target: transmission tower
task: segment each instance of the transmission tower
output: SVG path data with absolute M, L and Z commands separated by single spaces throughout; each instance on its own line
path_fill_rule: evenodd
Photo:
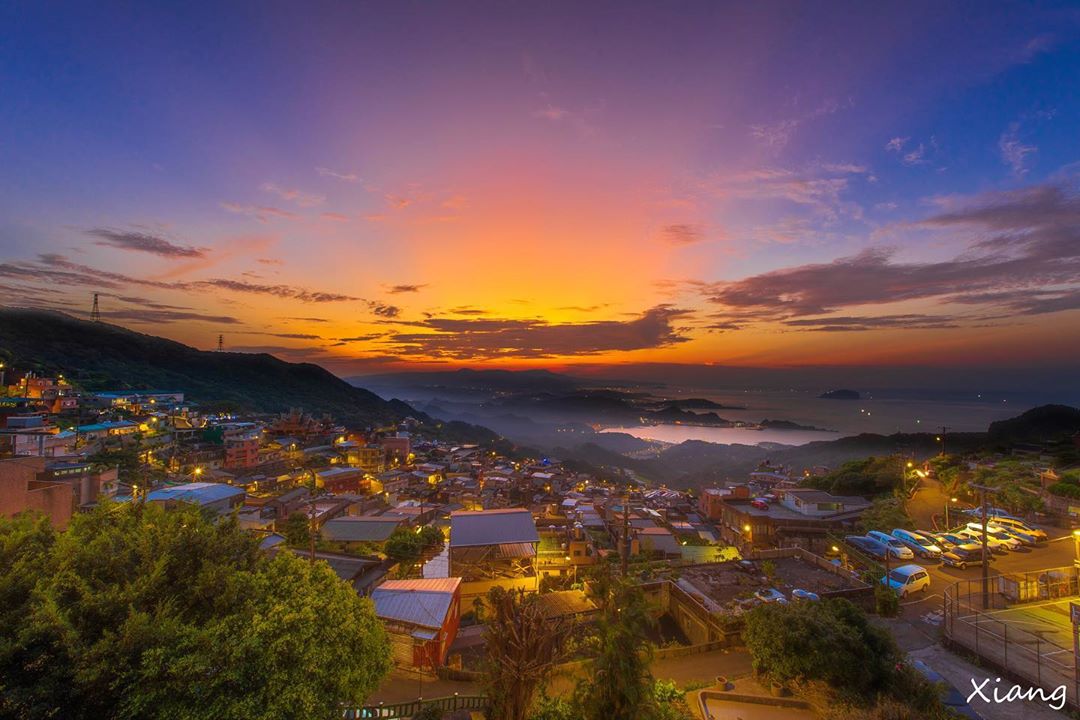
M 91 315 L 91 320 L 94 322 L 100 322 L 99 299 L 99 294 L 95 292 L 93 295 L 93 301 Z
M 223 335 L 219 334 L 217 348 L 218 352 L 222 352 L 223 350 Z

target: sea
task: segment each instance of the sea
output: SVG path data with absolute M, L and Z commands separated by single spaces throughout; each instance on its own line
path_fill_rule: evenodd
M 704 398 L 727 407 L 695 412 L 714 412 L 722 418 L 758 424 L 765 419 L 790 421 L 814 429 L 755 429 L 751 427 L 714 427 L 683 424 L 633 425 L 605 428 L 602 432 L 622 432 L 644 439 L 670 443 L 697 440 L 723 444 L 755 444 L 772 443 L 792 446 L 864 433 L 940 433 L 944 426 L 948 432 L 984 431 L 991 422 L 1013 417 L 1047 400 L 1019 394 L 910 391 L 891 389 L 860 391 L 861 400 L 820 399 L 820 391 L 769 388 L 720 391 L 715 389 L 666 387 L 663 394 L 672 398 Z

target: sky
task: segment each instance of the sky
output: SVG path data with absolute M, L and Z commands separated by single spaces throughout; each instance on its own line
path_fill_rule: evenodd
M 286 360 L 317 362 L 340 374 L 459 367 L 596 367 L 667 364 L 761 367 L 841 366 L 1048 367 L 1074 364 L 1080 345 L 1080 7 L 1073 3 L 398 2 L 6 3 L 0 14 L 0 295 L 3 304 L 55 308 L 87 318 L 97 292 L 102 320 L 205 348 L 272 353 Z

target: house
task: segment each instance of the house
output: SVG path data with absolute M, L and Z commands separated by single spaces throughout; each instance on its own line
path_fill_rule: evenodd
M 638 529 L 635 534 L 641 553 L 661 559 L 674 558 L 682 558 L 681 543 L 676 539 L 672 532 L 665 528 L 654 526 Z
M 377 616 L 385 623 L 391 641 L 392 655 L 395 664 L 407 667 L 434 668 L 444 664 L 450 647 L 456 636 L 460 621 L 461 579 L 457 577 L 387 581 L 374 589 L 371 595 Z
M 351 516 L 348 515 L 327 520 L 321 527 L 321 539 L 350 548 L 367 544 L 382 547 L 394 531 L 406 525 L 406 519 L 400 516 Z
M 159 503 L 167 508 L 173 507 L 180 503 L 189 503 L 224 514 L 243 504 L 247 493 L 241 488 L 219 483 L 193 482 L 152 491 L 146 497 L 147 502 Z
M 850 531 L 870 504 L 870 500 L 855 496 L 835 496 L 823 491 L 807 488 L 792 488 L 777 491 L 778 501 L 762 503 L 737 492 L 722 498 L 717 526 L 724 541 L 743 550 L 796 545 L 812 550 L 827 543 L 828 532 L 841 533 Z
M 523 508 L 475 511 L 452 512 L 449 548 L 450 575 L 469 580 L 491 579 L 499 577 L 527 577 L 535 574 L 534 562 L 537 555 L 539 537 L 531 512 Z

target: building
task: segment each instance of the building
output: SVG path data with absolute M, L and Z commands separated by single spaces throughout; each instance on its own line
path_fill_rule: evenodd
M 334 467 L 316 472 L 316 485 L 330 493 L 338 494 L 345 493 L 360 493 L 366 486 L 364 479 L 364 474 L 359 468 L 341 467 Z
M 751 499 L 742 493 L 735 493 L 721 499 L 721 514 L 717 526 L 724 541 L 745 551 L 780 546 L 800 546 L 812 550 L 822 548 L 827 541 L 826 537 L 829 532 L 841 533 L 850 531 L 871 503 L 866 498 L 849 496 L 835 496 L 823 491 L 806 488 L 778 490 L 778 500 L 767 503 Z
M 450 575 L 468 580 L 493 579 L 503 577 L 527 577 L 535 574 L 534 562 L 537 555 L 539 537 L 531 512 L 523 508 L 477 511 L 461 511 L 451 513 L 451 526 L 449 547 Z
M 247 493 L 241 488 L 219 483 L 194 482 L 151 491 L 146 497 L 146 501 L 161 504 L 168 508 L 183 503 L 194 504 L 221 514 L 229 512 L 243 504 Z
M 456 636 L 460 621 L 461 579 L 456 577 L 446 578 L 400 580 L 388 581 L 375 588 L 371 595 L 377 616 L 385 623 L 391 642 L 392 656 L 396 664 L 407 667 L 434 668 L 444 665 L 450 647 Z
M 0 461 L 0 516 L 11 516 L 24 511 L 38 511 L 48 516 L 52 525 L 60 530 L 66 527 L 75 513 L 93 504 L 101 497 L 115 493 L 117 473 L 115 468 L 98 472 L 86 463 L 58 462 L 46 457 L 20 457 Z
M 321 527 L 321 536 L 323 540 L 341 545 L 345 548 L 354 548 L 366 545 L 372 545 L 381 548 L 397 528 L 405 527 L 407 519 L 401 516 L 351 516 L 347 515 L 327 520 Z
M 258 435 L 243 435 L 241 436 L 225 437 L 224 442 L 225 448 L 224 467 L 228 469 L 248 469 L 256 467 L 260 464 L 260 440 Z

